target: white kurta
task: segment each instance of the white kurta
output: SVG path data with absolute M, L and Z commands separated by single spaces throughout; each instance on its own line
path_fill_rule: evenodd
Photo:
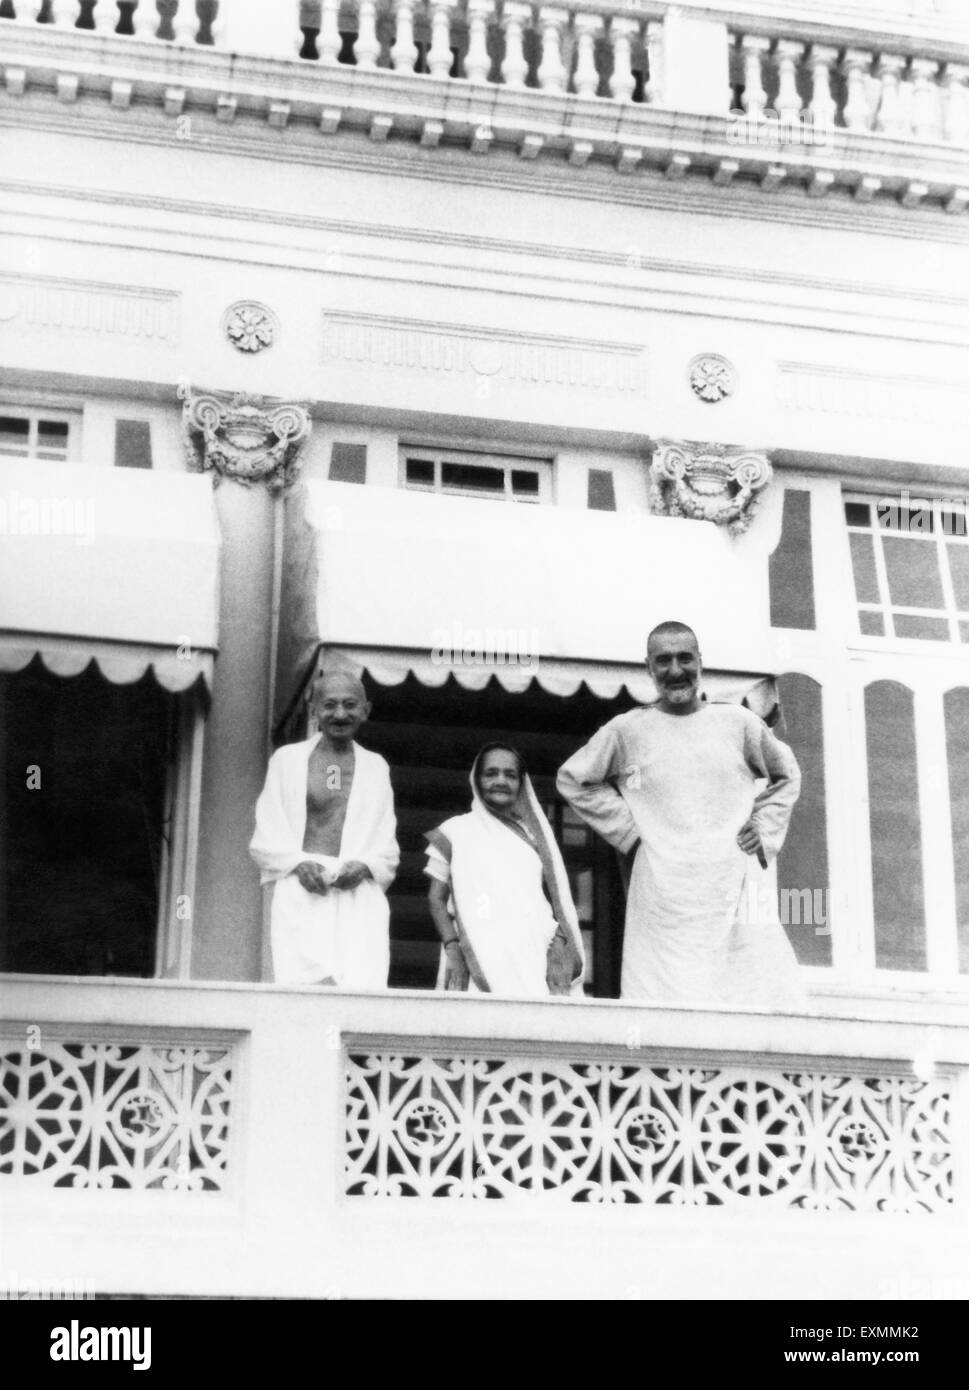
M 302 984 L 331 980 L 342 988 L 385 989 L 389 970 L 389 908 L 386 895 L 399 861 L 392 790 L 388 766 L 381 756 L 354 744 L 354 770 L 338 857 L 304 851 L 308 762 L 319 736 L 280 748 L 270 759 L 265 786 L 256 806 L 256 829 L 249 851 L 261 870 L 262 884 L 274 883 L 271 918 L 274 977 L 278 983 Z M 306 892 L 292 871 L 305 860 L 321 863 L 335 876 L 341 864 L 352 859 L 368 864 L 372 877 L 350 890 L 334 890 L 323 895 Z
M 670 715 L 653 705 L 612 719 L 560 769 L 557 788 L 589 825 L 623 853 L 641 840 L 634 860 L 627 903 L 621 993 L 624 998 L 801 1006 L 805 997 L 794 954 L 778 919 L 775 896 L 764 892 L 765 870 L 737 846 L 736 835 L 751 815 L 759 830 L 768 862 L 779 852 L 799 790 L 800 774 L 791 750 L 770 733 L 763 721 L 740 705 L 703 704 L 692 715 Z M 756 781 L 766 777 L 767 788 L 757 794 Z

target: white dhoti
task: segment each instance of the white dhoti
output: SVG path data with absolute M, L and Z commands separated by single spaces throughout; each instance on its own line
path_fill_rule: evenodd
M 381 989 L 387 986 L 389 967 L 389 907 L 386 895 L 399 861 L 392 791 L 387 764 L 380 756 L 354 744 L 354 770 L 338 856 L 326 856 L 304 850 L 308 762 L 320 736 L 316 737 L 278 749 L 270 761 L 265 787 L 256 808 L 256 830 L 249 850 L 262 871 L 262 884 L 273 885 L 270 917 L 274 978 L 278 983 L 304 984 L 328 981 L 347 989 Z M 293 870 L 305 860 L 322 864 L 334 879 L 341 865 L 352 860 L 366 864 L 372 876 L 352 889 L 332 889 L 322 895 L 303 889 Z
M 349 989 L 380 989 L 386 987 L 389 969 L 389 906 L 385 895 L 370 879 L 349 890 L 333 890 L 323 895 L 306 891 L 294 874 L 277 880 L 272 892 L 271 933 L 273 968 L 276 981 L 296 984 L 330 982 Z M 320 863 L 335 875 L 340 863 L 336 857 L 305 853 L 303 859 Z

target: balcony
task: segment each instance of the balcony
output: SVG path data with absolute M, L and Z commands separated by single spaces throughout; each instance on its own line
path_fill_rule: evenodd
M 95 1292 L 350 1298 L 400 1296 L 406 1267 L 408 1295 L 623 1297 L 814 1297 L 821 1277 L 827 1298 L 920 1296 L 902 1282 L 927 1269 L 937 1287 L 964 1279 L 969 1045 L 956 1020 L 912 1006 L 904 1019 L 836 1007 L 823 1018 L 565 1001 L 529 1003 L 418 993 L 359 995 L 264 986 L 5 977 L 0 1107 L 0 1213 L 7 1266 L 24 1283 L 52 1277 Z
M 3 0 L 0 23 L 7 119 L 16 115 L 15 98 L 34 110 L 39 92 L 53 93 L 65 106 L 103 102 L 136 120 L 150 104 L 223 142 L 288 138 L 304 145 L 353 131 L 379 146 L 397 142 L 469 151 L 484 161 L 491 151 L 517 155 L 524 167 L 604 165 L 627 177 L 652 170 L 671 180 L 693 177 L 770 193 L 789 187 L 816 199 L 839 191 L 858 202 L 964 210 L 969 203 L 969 25 L 955 5 L 922 20 L 909 4 L 744 4 L 613 4 L 590 0 L 546 6 L 515 0 L 353 0 L 267 6 L 248 0 L 201 0 L 160 6 L 153 0 Z M 175 137 L 191 138 L 182 124 Z

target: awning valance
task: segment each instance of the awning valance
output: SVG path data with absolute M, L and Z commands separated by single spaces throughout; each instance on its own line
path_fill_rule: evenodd
M 276 715 L 277 726 L 293 711 L 321 646 L 362 653 L 360 662 L 381 684 L 394 684 L 411 672 L 426 685 L 442 685 L 451 675 L 466 689 L 482 689 L 493 676 L 507 691 L 524 691 L 533 678 L 549 692 L 567 697 L 584 683 L 596 694 L 609 699 L 625 688 L 639 701 L 656 697 L 644 665 L 646 635 L 655 624 L 674 617 L 696 628 L 705 660 L 707 698 L 738 698 L 773 671 L 774 649 L 769 626 L 768 556 L 750 536 L 736 540 L 711 523 L 639 513 L 620 514 L 549 505 L 516 505 L 382 487 L 311 481 L 287 499 Z
M 596 696 L 609 701 L 626 691 L 638 702 L 645 703 L 656 699 L 656 691 L 644 663 L 639 666 L 546 659 L 529 665 L 487 664 L 466 664 L 462 661 L 441 662 L 433 652 L 328 645 L 319 649 L 314 672 L 332 664 L 368 674 L 380 685 L 394 687 L 411 675 L 428 688 L 440 688 L 452 675 L 465 690 L 483 690 L 492 677 L 509 693 L 523 693 L 533 680 L 548 693 L 563 697 L 574 695 L 583 684 Z M 766 715 L 776 702 L 776 684 L 773 678 L 755 674 L 704 671 L 701 692 L 711 701 L 739 702 L 745 700 L 757 712 Z
M 214 662 L 212 652 L 182 651 L 133 644 L 114 644 L 85 639 L 67 639 L 38 634 L 31 638 L 24 634 L 12 636 L 0 636 L 0 673 L 12 673 L 24 670 L 37 655 L 51 674 L 66 678 L 78 675 L 93 662 L 104 678 L 113 684 L 130 684 L 140 680 L 149 669 L 161 687 L 174 693 L 190 688 L 200 677 L 210 689 Z
M 209 682 L 217 643 L 220 535 L 209 479 L 192 475 L 4 459 L 0 483 L 0 671 L 21 670 L 38 652 L 48 669 L 60 675 L 77 674 L 93 660 L 108 680 L 127 684 L 152 669 L 160 684 L 173 691 L 190 687 L 200 676 Z

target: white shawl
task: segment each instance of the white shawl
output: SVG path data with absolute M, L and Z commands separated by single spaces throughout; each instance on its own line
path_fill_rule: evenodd
M 311 753 L 323 735 L 317 734 L 309 739 L 279 748 L 269 761 L 265 785 L 255 808 L 255 831 L 249 852 L 261 871 L 261 883 L 266 884 L 288 875 L 308 856 L 302 847 L 305 836 L 308 766 Z M 379 755 L 354 743 L 355 765 L 341 838 L 339 860 L 356 860 L 366 864 L 376 884 L 386 893 L 394 877 L 399 861 L 392 787 L 387 762 Z

